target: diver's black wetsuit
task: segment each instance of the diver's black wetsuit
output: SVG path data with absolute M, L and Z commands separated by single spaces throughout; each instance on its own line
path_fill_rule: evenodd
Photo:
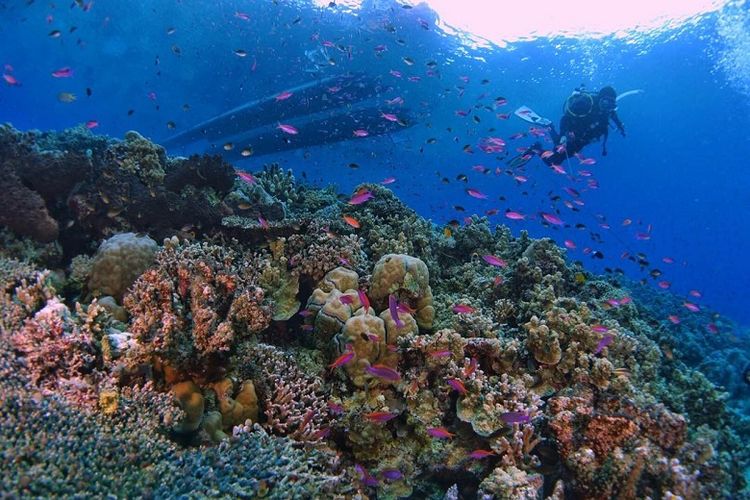
M 567 158 L 576 154 L 593 141 L 598 141 L 603 135 L 603 155 L 607 155 L 606 145 L 609 129 L 609 119 L 613 122 L 622 135 L 625 136 L 624 126 L 614 110 L 608 112 L 601 109 L 599 105 L 600 95 L 591 94 L 593 105 L 591 110 L 586 116 L 575 116 L 567 112 L 564 113 L 560 121 L 560 130 L 559 135 L 552 126 L 551 134 L 555 145 L 554 154 L 543 160 L 549 165 L 561 165 Z M 557 152 L 562 137 L 566 138 L 564 150 Z

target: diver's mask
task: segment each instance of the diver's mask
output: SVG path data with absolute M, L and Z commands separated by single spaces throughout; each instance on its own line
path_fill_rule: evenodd
M 600 97 L 599 102 L 599 108 L 604 112 L 608 113 L 614 111 L 616 108 L 616 99 L 607 96 L 605 97 Z

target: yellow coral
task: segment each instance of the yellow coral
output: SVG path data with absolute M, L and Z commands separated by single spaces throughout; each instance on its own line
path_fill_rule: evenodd
M 119 394 L 117 390 L 106 390 L 99 393 L 99 407 L 104 415 L 110 415 L 114 414 L 117 410 L 119 405 Z
M 172 392 L 179 406 L 185 413 L 185 418 L 174 428 L 178 432 L 184 433 L 196 431 L 201 423 L 205 407 L 204 398 L 199 388 L 192 381 L 187 381 L 176 384 L 172 388 Z
M 370 297 L 381 309 L 385 308 L 389 294 L 398 294 L 401 300 L 409 300 L 416 309 L 416 320 L 420 328 L 431 329 L 434 318 L 434 309 L 432 305 L 432 294 L 429 282 L 429 272 L 425 263 L 417 258 L 400 254 L 389 254 L 384 256 L 377 262 L 373 271 L 370 290 Z
M 230 429 L 234 426 L 244 424 L 249 419 L 253 422 L 258 422 L 258 399 L 253 382 L 250 379 L 243 382 L 237 395 L 233 398 L 234 384 L 231 379 L 226 378 L 211 385 L 216 394 L 219 404 L 219 408 L 222 418 L 222 429 Z

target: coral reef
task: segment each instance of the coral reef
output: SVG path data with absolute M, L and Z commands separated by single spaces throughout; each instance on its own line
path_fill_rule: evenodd
M 301 184 L 275 164 L 253 176 L 212 157 L 168 158 L 163 149 L 132 131 L 122 141 L 100 138 L 81 128 L 60 133 L 24 132 L 0 128 L 0 166 L 6 189 L 27 204 L 0 207 L 0 341 L 0 490 L 8 496 L 61 496 L 311 498 L 442 498 L 539 498 L 741 498 L 748 495 L 745 473 L 750 463 L 747 382 L 741 376 L 748 363 L 746 338 L 731 338 L 729 323 L 701 311 L 678 325 L 665 322 L 663 313 L 681 300 L 669 294 L 647 292 L 619 278 L 588 274 L 549 239 L 536 240 L 474 216 L 444 231 L 418 216 L 381 185 L 357 186 L 354 196 L 369 193 L 364 203 L 346 203 L 347 196 Z M 54 168 L 66 175 L 48 183 L 37 181 Z

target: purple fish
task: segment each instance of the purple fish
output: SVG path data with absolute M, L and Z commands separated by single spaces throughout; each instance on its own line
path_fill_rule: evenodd
M 354 195 L 349 201 L 349 204 L 354 205 L 361 204 L 375 197 L 374 196 L 371 191 L 367 190 L 363 190 Z
M 501 419 L 507 424 L 520 424 L 527 423 L 531 420 L 530 417 L 527 413 L 519 411 L 513 411 L 501 414 Z
M 595 350 L 595 354 L 599 354 L 603 349 L 611 344 L 615 336 L 611 335 L 605 335 L 598 343 L 596 348 Z
M 503 260 L 503 259 L 493 255 L 484 255 L 482 257 L 484 261 L 493 266 L 500 267 L 505 267 L 507 266 L 507 262 Z
M 403 321 L 399 319 L 398 312 L 398 305 L 396 297 L 392 293 L 389 296 L 389 308 L 390 314 L 395 323 L 397 328 L 402 328 L 404 325 Z
M 395 481 L 399 480 L 403 478 L 403 474 L 397 469 L 386 469 L 380 472 L 383 478 L 389 481 Z
M 298 134 L 298 130 L 293 126 L 288 124 L 282 124 L 280 122 L 276 128 L 280 130 L 287 134 L 292 135 L 296 135 Z
M 387 366 L 380 364 L 376 364 L 367 367 L 366 371 L 372 375 L 379 378 L 390 381 L 397 381 L 401 379 L 400 374 L 395 370 Z

